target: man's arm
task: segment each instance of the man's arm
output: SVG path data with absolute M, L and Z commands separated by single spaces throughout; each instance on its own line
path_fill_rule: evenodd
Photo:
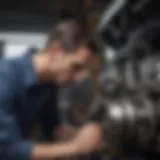
M 87 124 L 89 125 L 85 125 L 82 129 L 80 129 L 76 137 L 72 140 L 67 142 L 54 144 L 46 145 L 33 145 L 32 156 L 33 159 L 50 158 L 60 158 L 73 156 L 84 155 L 92 152 L 100 147 L 101 141 L 101 128 L 99 124 Z
M 49 145 L 43 144 L 33 144 L 32 142 L 22 139 L 20 132 L 18 128 L 15 120 L 12 116 L 8 115 L 1 111 L 0 114 L 1 119 L 0 126 L 0 133 L 1 131 L 0 138 L 0 159 L 3 160 L 31 160 L 54 158 L 60 158 L 87 154 L 93 151 L 97 148 L 100 142 L 101 136 L 100 126 L 97 124 L 89 124 L 85 126 L 79 131 L 77 136 L 72 140 L 67 142 L 62 143 L 48 144 Z

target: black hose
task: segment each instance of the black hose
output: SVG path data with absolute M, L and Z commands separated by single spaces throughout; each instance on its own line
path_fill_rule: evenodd
M 117 59 L 133 57 L 134 55 L 133 56 L 134 52 L 133 54 L 134 48 L 135 50 L 138 45 L 139 47 L 139 45 L 144 38 L 147 39 L 154 39 L 158 37 L 160 38 L 160 24 L 159 19 L 156 19 L 156 20 L 148 22 L 147 24 L 142 26 L 142 27 L 137 29 L 131 34 L 128 42 L 122 50 L 121 49 L 117 55 Z

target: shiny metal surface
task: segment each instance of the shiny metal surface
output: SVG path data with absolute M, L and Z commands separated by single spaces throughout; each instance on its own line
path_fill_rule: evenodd
M 114 148 L 122 152 L 123 151 L 127 148 L 127 149 L 132 148 L 130 149 L 143 150 L 147 148 L 147 147 L 150 143 L 156 131 L 156 125 L 155 127 L 156 121 L 155 112 L 153 104 L 146 98 L 141 97 L 141 99 L 137 98 L 138 99 L 133 99 L 129 97 L 125 96 L 127 97 L 122 97 L 119 99 L 114 99 L 114 101 L 107 102 L 105 106 L 106 112 L 104 126 L 106 130 L 105 135 L 108 146 L 108 149 Z

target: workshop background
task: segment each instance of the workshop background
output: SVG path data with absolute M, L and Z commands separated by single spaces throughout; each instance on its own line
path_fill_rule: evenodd
M 4 57 L 12 57 L 20 54 L 24 50 L 29 47 L 43 48 L 46 39 L 46 35 L 51 26 L 58 20 L 63 19 L 69 17 L 75 17 L 82 20 L 86 21 L 89 25 L 93 26 L 97 20 L 97 11 L 101 10 L 101 7 L 105 5 L 105 1 L 99 0 L 100 1 L 82 0 L 11 0 L 13 1 L 7 0 L 2 0 L 0 7 L 0 18 L 1 22 L 0 27 L 0 37 L 1 51 Z M 10 55 L 10 50 L 15 49 L 15 54 Z
M 138 29 L 149 20 L 151 20 L 156 17 L 157 13 L 159 14 L 159 6 L 156 2 L 156 0 L 1 0 L 0 7 L 0 58 L 11 58 L 21 56 L 27 49 L 39 50 L 43 49 L 47 40 L 48 32 L 50 29 L 57 21 L 69 18 L 77 18 L 84 22 L 84 25 L 87 25 L 96 31 L 101 31 L 106 27 L 102 36 L 105 42 L 103 50 L 103 60 L 107 59 L 110 65 L 105 68 L 114 69 L 113 61 L 116 56 L 127 48 L 125 45 L 132 37 L 132 33 Z M 90 106 L 95 95 L 99 89 L 99 86 L 97 82 L 99 77 L 101 61 L 97 61 L 96 69 L 93 75 L 76 84 L 66 88 L 60 88 L 58 100 L 59 104 L 59 110 L 61 117 L 61 125 L 71 125 L 78 128 L 87 121 L 91 110 Z M 108 155 L 107 151 L 102 151 L 102 153 L 98 153 L 98 155 L 91 155 L 79 158 L 90 160 L 88 159 L 105 160 L 114 159 L 113 157 Z M 111 78 L 115 78 L 114 81 L 110 80 L 108 84 L 112 86 L 112 82 L 117 82 L 117 77 L 111 74 Z M 38 138 L 39 131 L 37 126 L 33 138 Z M 148 42 L 146 45 L 142 44 L 143 49 L 149 48 Z M 105 82 L 104 87 L 108 87 Z

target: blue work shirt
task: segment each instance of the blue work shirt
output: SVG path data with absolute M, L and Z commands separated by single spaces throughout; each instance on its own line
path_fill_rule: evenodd
M 19 58 L 10 60 L 1 60 L 0 63 L 0 160 L 30 160 L 31 158 L 32 146 L 32 142 L 26 139 L 37 122 L 39 122 L 43 132 L 44 138 L 50 138 L 54 126 L 58 124 L 58 114 L 56 105 L 56 101 L 57 97 L 56 96 L 57 90 L 55 86 L 51 84 L 45 84 L 41 85 L 37 83 L 37 79 L 32 62 L 32 56 L 29 52 L 23 56 Z

